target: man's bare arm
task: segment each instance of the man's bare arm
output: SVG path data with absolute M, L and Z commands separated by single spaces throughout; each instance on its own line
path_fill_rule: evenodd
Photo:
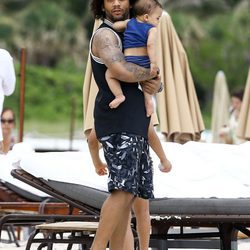
M 100 29 L 94 37 L 92 45 L 92 51 L 94 55 L 102 59 L 103 62 L 111 72 L 113 76 L 117 79 L 121 81 L 130 82 L 135 82 L 144 81 L 152 78 L 156 75 L 150 75 L 150 69 L 144 68 L 132 63 L 126 62 L 123 54 L 119 47 L 118 39 L 113 32 L 107 29 Z

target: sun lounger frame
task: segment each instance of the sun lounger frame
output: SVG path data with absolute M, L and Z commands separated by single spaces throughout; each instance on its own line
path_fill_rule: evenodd
M 151 246 L 156 247 L 162 250 L 171 247 L 177 247 L 190 248 L 192 243 L 193 242 L 187 239 L 193 239 L 204 238 L 204 248 L 216 249 L 212 242 L 212 237 L 218 237 L 220 249 L 227 250 L 237 249 L 234 244 L 237 240 L 237 232 L 240 231 L 250 237 L 250 231 L 246 228 L 250 226 L 250 198 L 230 199 L 223 199 L 211 198 L 201 199 L 185 198 L 181 199 L 175 198 L 172 199 L 155 199 L 150 202 L 150 211 L 153 216 L 151 223 L 152 227 Z M 92 212 L 92 215 L 99 215 L 100 207 L 96 208 L 64 194 L 55 190 L 44 180 L 33 176 L 23 170 L 13 170 L 12 175 L 22 181 L 47 193 L 80 209 L 86 210 L 85 212 Z M 181 228 L 186 227 L 206 227 L 217 228 L 219 232 L 201 233 L 185 233 L 181 232 L 177 234 L 171 234 L 168 232 L 171 226 L 177 226 Z M 223 201 L 229 206 L 231 203 L 235 209 L 226 209 L 224 214 L 223 211 Z M 198 208 L 196 207 L 192 207 L 192 204 L 198 204 L 200 203 L 203 205 Z M 197 242 L 195 239 L 193 247 L 197 246 Z M 170 239 L 177 239 L 174 241 L 170 241 Z M 209 209 L 209 206 L 214 209 Z

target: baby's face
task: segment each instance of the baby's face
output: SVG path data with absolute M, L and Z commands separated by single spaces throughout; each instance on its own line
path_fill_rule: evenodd
M 233 96 L 232 95 L 231 102 L 233 109 L 235 109 L 239 111 L 241 107 L 242 101 L 238 98 Z
M 158 5 L 149 15 L 148 13 L 148 21 L 146 21 L 156 27 L 158 26 L 160 19 L 162 15 L 162 7 L 161 9 Z

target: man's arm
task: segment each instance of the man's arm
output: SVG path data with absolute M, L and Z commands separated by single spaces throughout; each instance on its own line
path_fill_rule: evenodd
M 150 75 L 150 70 L 139 66 L 132 63 L 126 62 L 123 54 L 119 47 L 118 39 L 115 34 L 111 31 L 107 29 L 100 29 L 95 35 L 93 40 L 92 47 L 92 51 L 94 55 L 102 59 L 103 62 L 107 67 L 115 78 L 121 81 L 130 82 L 139 82 L 154 78 L 156 75 Z
M 3 51 L 1 54 L 0 65 L 0 79 L 2 79 L 2 86 L 4 94 L 4 95 L 8 96 L 12 94 L 13 93 L 15 89 L 15 85 L 16 79 L 14 67 L 13 60 L 9 53 L 7 51 Z

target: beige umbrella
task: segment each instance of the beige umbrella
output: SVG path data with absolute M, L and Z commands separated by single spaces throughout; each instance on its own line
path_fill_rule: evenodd
M 187 56 L 173 25 L 171 18 L 168 13 L 164 12 L 158 27 L 157 47 L 158 55 L 158 63 L 163 82 L 165 85 L 164 92 L 157 94 L 157 100 L 158 112 L 160 123 L 160 131 L 166 135 L 166 140 L 183 143 L 190 140 L 199 140 L 201 133 L 205 129 L 204 125 L 192 77 L 190 71 Z
M 90 54 L 88 57 L 85 75 L 83 89 L 83 103 L 84 127 L 84 133 L 86 134 L 92 129 L 94 125 L 93 114 L 95 98 L 98 90 L 97 86 L 92 73 L 92 69 L 90 59 Z M 94 32 L 100 25 L 102 21 L 99 19 L 95 21 L 93 31 Z
M 246 84 L 245 88 L 244 93 L 242 104 L 239 119 L 238 129 L 237 132 L 237 136 L 241 138 L 246 140 L 250 140 L 250 66 L 249 68 L 248 75 Z
M 229 118 L 230 96 L 226 79 L 225 75 L 223 71 L 219 71 L 216 75 L 215 80 L 213 96 L 212 113 L 211 129 L 212 131 L 212 142 L 217 143 L 218 143 L 222 142 L 219 136 L 219 133 L 222 127 L 226 125 L 228 122 Z

